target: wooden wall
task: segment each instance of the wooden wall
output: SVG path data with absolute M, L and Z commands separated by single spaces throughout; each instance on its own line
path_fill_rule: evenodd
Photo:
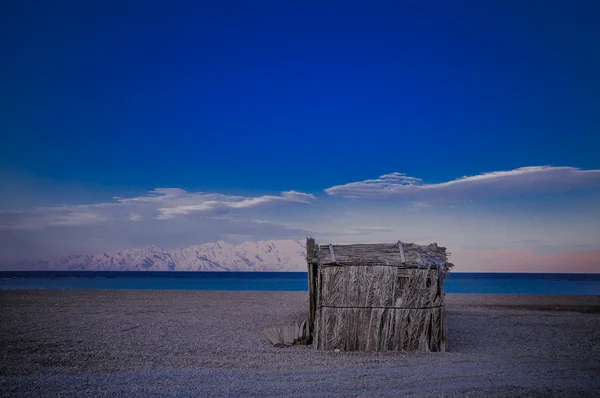
M 316 307 L 314 319 L 314 343 L 317 349 L 329 350 L 333 349 L 375 351 L 446 351 L 446 332 L 444 302 L 443 280 L 437 269 L 407 269 L 387 265 L 359 264 L 352 265 L 321 265 L 314 277 L 317 281 L 313 286 L 316 303 L 310 303 Z

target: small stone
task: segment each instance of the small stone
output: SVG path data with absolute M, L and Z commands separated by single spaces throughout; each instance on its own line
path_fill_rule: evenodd
M 334 349 L 334 352 L 340 352 L 340 349 L 336 349 L 338 348 Z

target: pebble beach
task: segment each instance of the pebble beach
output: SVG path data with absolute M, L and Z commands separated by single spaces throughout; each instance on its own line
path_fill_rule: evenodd
M 305 292 L 79 290 L 0 290 L 0 395 L 14 397 L 49 396 L 123 396 L 134 397 L 205 396 L 370 397 L 374 396 L 513 397 L 588 397 L 600 396 L 600 296 L 446 294 L 448 351 L 443 353 L 412 353 L 318 352 L 310 346 L 272 347 L 262 333 L 263 328 L 287 325 L 307 318 L 308 296 Z

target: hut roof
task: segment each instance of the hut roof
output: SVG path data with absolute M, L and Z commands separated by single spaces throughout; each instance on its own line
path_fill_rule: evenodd
M 412 243 L 399 242 L 393 243 L 363 244 L 339 245 L 318 245 L 314 256 L 313 261 L 323 265 L 380 265 L 395 266 L 401 268 L 437 268 L 441 273 L 446 274 L 453 265 L 447 261 L 448 257 L 445 247 L 441 247 L 434 243 L 427 245 L 419 245 Z

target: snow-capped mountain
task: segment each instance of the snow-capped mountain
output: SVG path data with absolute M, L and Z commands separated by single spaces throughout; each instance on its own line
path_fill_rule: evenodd
M 82 270 L 105 271 L 296 271 L 300 272 L 306 270 L 306 254 L 305 241 L 287 240 L 273 240 L 269 241 L 247 242 L 237 245 L 233 245 L 222 241 L 191 246 L 186 248 L 170 250 L 162 249 L 155 246 L 139 249 L 126 249 L 107 253 L 91 255 L 73 255 L 54 260 L 23 264 L 19 268 L 25 268 L 43 270 L 67 270 L 78 271 Z

